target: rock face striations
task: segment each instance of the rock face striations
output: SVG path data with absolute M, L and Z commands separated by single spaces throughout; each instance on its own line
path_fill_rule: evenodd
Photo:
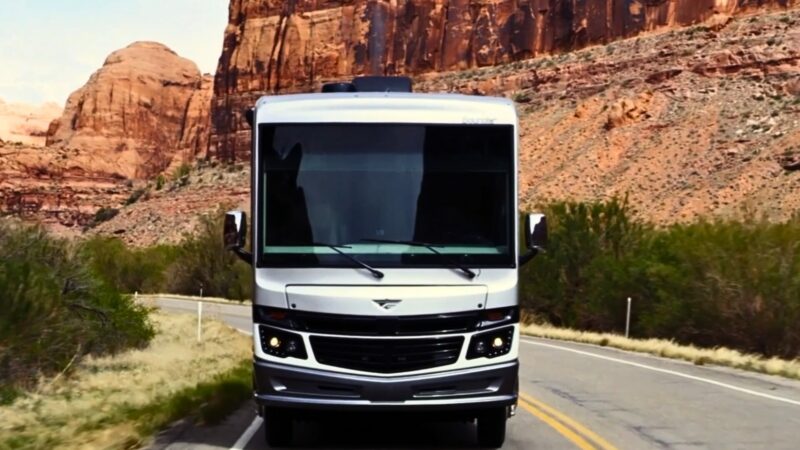
M 708 20 L 716 26 L 725 24 L 726 17 L 759 7 L 786 7 L 799 4 L 799 0 L 346 0 L 342 1 L 320 0 L 231 0 L 228 25 L 215 81 L 212 109 L 211 154 L 225 160 L 242 160 L 250 156 L 243 110 L 259 96 L 267 93 L 301 91 L 313 88 L 322 80 L 359 74 L 415 74 L 434 71 L 438 72 L 496 65 L 529 58 L 545 53 L 561 52 L 609 41 L 664 27 L 688 25 Z
M 182 163 L 205 156 L 208 146 L 209 110 L 213 80 L 210 75 L 203 76 L 194 63 L 177 55 L 164 45 L 150 42 L 138 42 L 111 54 L 85 85 L 71 95 L 61 116 L 50 123 L 44 148 L 14 140 L 0 144 L 0 214 L 13 214 L 28 220 L 36 220 L 46 224 L 52 229 L 66 232 L 77 231 L 90 224 L 100 208 L 113 209 L 137 199 L 134 187 L 162 172 L 170 172 Z
M 167 168 L 175 158 L 205 152 L 209 95 L 211 87 L 210 80 L 204 78 L 194 63 L 181 57 L 162 44 L 151 42 L 138 42 L 111 54 L 100 69 L 94 73 L 86 84 L 69 97 L 63 115 L 52 122 L 47 134 L 47 146 L 78 149 L 90 155 L 92 160 L 86 168 L 94 172 L 102 172 L 128 178 L 149 178 Z

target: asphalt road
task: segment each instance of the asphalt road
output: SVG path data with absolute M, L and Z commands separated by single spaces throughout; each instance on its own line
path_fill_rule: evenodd
M 703 366 L 600 347 L 524 337 L 520 350 L 520 388 L 522 400 L 516 416 L 509 420 L 505 449 L 614 449 L 684 449 L 693 448 L 738 449 L 800 449 L 800 382 L 725 368 Z M 354 423 L 332 419 L 323 423 L 302 423 L 295 430 L 296 448 L 474 448 L 474 426 L 464 423 L 429 423 L 405 420 L 401 422 L 376 416 L 367 422 Z M 177 427 L 160 435 L 153 448 L 184 449 L 265 449 L 263 424 L 248 403 L 221 425 L 207 428 Z M 250 332 L 250 307 L 204 303 L 204 313 L 216 316 L 245 332 Z M 197 304 L 183 300 L 159 299 L 155 303 L 168 311 L 196 313 Z

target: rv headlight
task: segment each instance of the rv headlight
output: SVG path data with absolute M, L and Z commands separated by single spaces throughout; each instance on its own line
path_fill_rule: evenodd
M 482 357 L 492 358 L 504 355 L 510 353 L 514 331 L 514 327 L 505 327 L 502 328 L 474 335 L 471 339 L 469 349 L 467 353 L 467 359 L 474 359 Z
M 259 325 L 259 331 L 262 350 L 267 354 L 281 358 L 290 357 L 301 359 L 307 359 L 307 353 L 301 335 L 276 328 L 263 325 Z

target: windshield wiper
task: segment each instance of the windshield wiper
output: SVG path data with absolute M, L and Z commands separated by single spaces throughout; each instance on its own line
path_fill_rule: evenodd
M 343 256 L 362 268 L 368 270 L 375 278 L 380 279 L 384 278 L 384 273 L 372 267 L 361 261 L 355 257 L 340 250 L 340 249 L 345 248 L 351 248 L 350 246 L 344 245 L 337 245 L 326 243 L 315 242 L 311 245 L 318 246 L 322 246 L 327 247 L 333 250 L 337 253 Z
M 421 242 L 396 240 L 380 239 L 364 238 L 359 241 L 368 242 L 406 245 L 423 247 L 442 258 L 453 267 L 461 271 L 470 279 L 476 278 L 476 273 L 468 268 L 460 264 L 457 260 L 442 253 L 437 250 L 436 249 L 433 244 Z

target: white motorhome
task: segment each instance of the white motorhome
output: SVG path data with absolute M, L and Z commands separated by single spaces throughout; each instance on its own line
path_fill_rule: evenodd
M 433 412 L 438 416 L 476 421 L 479 445 L 498 448 L 504 442 L 506 419 L 514 413 L 517 400 L 519 317 L 517 293 L 518 271 L 546 242 L 546 220 L 536 213 L 525 217 L 525 251 L 518 251 L 517 117 L 511 100 L 461 95 L 411 93 L 411 81 L 400 77 L 360 77 L 349 83 L 328 84 L 321 93 L 261 97 L 247 116 L 252 128 L 252 253 L 244 250 L 247 230 L 245 213 L 236 211 L 226 215 L 225 245 L 253 265 L 254 396 L 260 414 L 265 417 L 267 443 L 277 446 L 290 444 L 293 421 L 318 411 Z

